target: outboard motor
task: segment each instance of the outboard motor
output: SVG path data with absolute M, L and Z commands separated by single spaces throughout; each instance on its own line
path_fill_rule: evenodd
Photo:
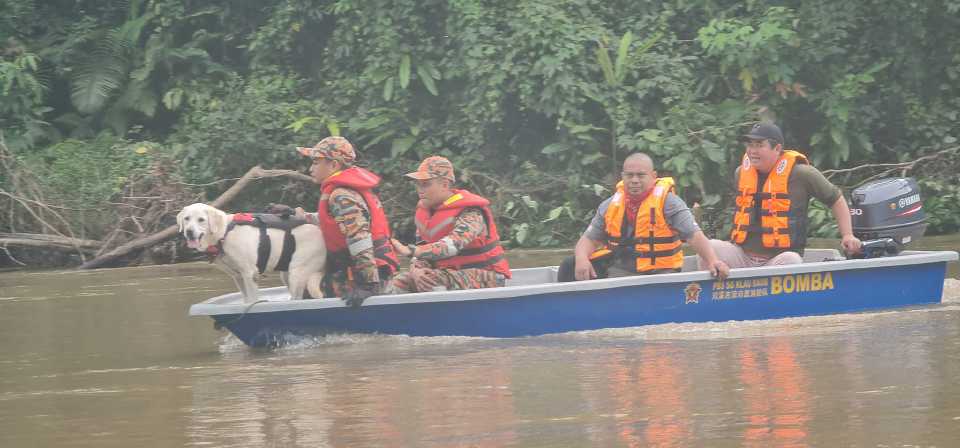
M 861 253 L 857 257 L 870 258 L 896 255 L 908 244 L 914 240 L 923 236 L 927 225 L 918 183 L 913 178 L 891 178 L 870 182 L 853 190 L 851 194 L 852 203 L 851 209 L 853 233 L 863 244 Z

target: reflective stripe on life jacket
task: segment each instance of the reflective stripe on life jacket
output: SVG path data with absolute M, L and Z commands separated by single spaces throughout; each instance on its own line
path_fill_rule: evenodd
M 657 180 L 652 192 L 646 197 L 638 208 L 633 234 L 626 236 L 622 235 L 627 219 L 625 215 L 626 203 L 626 195 L 622 182 L 618 183 L 617 189 L 604 215 L 606 233 L 608 237 L 607 246 L 596 251 L 591 256 L 591 260 L 611 254 L 626 253 L 636 258 L 636 272 L 643 272 L 664 269 L 679 269 L 683 266 L 682 242 L 677 234 L 669 225 L 664 214 L 664 206 L 668 194 L 674 191 L 674 180 L 670 177 L 664 177 Z
M 329 210 L 328 198 L 331 192 L 338 187 L 345 187 L 360 193 L 368 208 L 375 261 L 379 269 L 388 269 L 391 276 L 398 269 L 399 264 L 397 256 L 390 241 L 390 233 L 389 224 L 378 196 L 371 190 L 381 182 L 379 176 L 367 170 L 357 167 L 351 167 L 344 170 L 336 172 L 323 181 L 321 187 L 322 195 L 318 205 L 318 218 L 328 252 L 328 272 L 336 272 L 348 268 L 352 258 L 347 246 L 346 239 Z
M 804 235 L 794 235 L 801 226 L 798 221 L 806 217 L 790 217 L 791 202 L 788 182 L 791 173 L 796 163 L 810 164 L 803 154 L 793 150 L 785 150 L 772 169 L 763 185 L 762 190 L 758 192 L 759 173 L 750 163 L 749 158 L 744 154 L 739 176 L 738 192 L 731 236 L 731 241 L 737 244 L 744 244 L 750 232 L 759 232 L 762 236 L 762 245 L 767 248 L 796 249 L 803 244 Z M 760 223 L 752 222 L 759 206 Z
M 496 224 L 487 199 L 465 190 L 454 190 L 454 194 L 433 211 L 428 209 L 419 202 L 415 215 L 415 221 L 420 239 L 429 243 L 437 242 L 452 232 L 457 217 L 467 208 L 476 208 L 482 210 L 487 230 L 486 235 L 481 235 L 472 241 L 455 256 L 440 260 L 434 263 L 437 268 L 458 269 L 478 268 L 492 270 L 511 279 L 510 269 L 500 242 Z

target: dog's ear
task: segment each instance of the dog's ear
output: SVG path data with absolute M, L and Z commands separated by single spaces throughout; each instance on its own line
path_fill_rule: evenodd
M 209 233 L 208 231 L 209 245 L 215 245 L 223 237 L 226 231 L 226 222 L 225 213 L 213 207 L 206 207 L 206 212 L 208 223 Z
M 178 227 L 178 232 L 181 233 L 183 232 L 183 218 L 185 214 L 185 208 L 178 213 L 176 220 Z

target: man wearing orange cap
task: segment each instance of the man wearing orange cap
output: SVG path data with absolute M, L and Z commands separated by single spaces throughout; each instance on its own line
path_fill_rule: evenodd
M 353 165 L 356 155 L 352 144 L 342 136 L 326 137 L 313 147 L 297 147 L 299 153 L 312 159 L 310 173 L 315 183 L 319 184 L 322 192 L 316 213 L 306 213 L 298 206 L 295 213 L 320 226 L 328 252 L 325 279 L 325 293 L 337 297 L 341 297 L 352 306 L 359 306 L 368 296 L 379 294 L 400 265 L 390 242 L 389 224 L 378 196 L 371 190 L 380 183 L 380 177 L 370 171 Z
M 389 285 L 388 292 L 398 293 L 485 288 L 503 286 L 506 279 L 511 277 L 510 269 L 501 246 L 495 221 L 487 199 L 465 190 L 454 188 L 454 169 L 450 161 L 441 156 L 433 156 L 423 160 L 417 171 L 405 175 L 415 180 L 419 199 L 415 216 L 418 237 L 421 243 L 417 245 L 405 245 L 395 239 L 391 240 L 397 253 L 412 258 L 409 271 L 397 275 Z

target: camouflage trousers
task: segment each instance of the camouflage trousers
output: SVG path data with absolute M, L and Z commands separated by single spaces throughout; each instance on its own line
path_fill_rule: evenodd
M 420 271 L 435 279 L 436 285 L 433 290 L 460 290 L 499 287 L 505 286 L 505 277 L 501 274 L 491 270 L 474 268 L 468 269 L 443 269 L 421 268 Z M 412 274 L 408 270 L 395 276 L 385 289 L 384 294 L 398 294 L 429 291 L 419 291 L 414 281 Z
M 327 273 L 324 277 L 323 284 L 323 290 L 325 298 L 338 297 L 342 297 L 348 291 L 356 288 L 357 284 L 351 277 L 346 270 L 342 270 L 331 273 Z M 380 270 L 379 275 L 380 280 L 377 283 L 375 294 L 387 294 L 383 291 L 390 285 L 390 278 L 386 276 L 385 270 Z

